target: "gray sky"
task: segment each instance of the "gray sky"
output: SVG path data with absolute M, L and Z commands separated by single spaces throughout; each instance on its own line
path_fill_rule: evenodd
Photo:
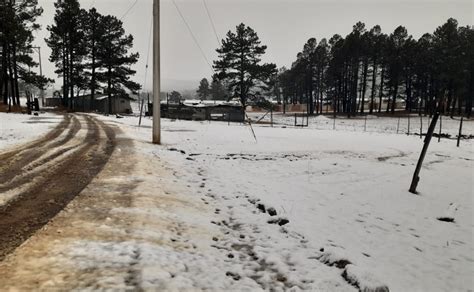
M 344 36 L 350 32 L 353 24 L 360 20 L 369 28 L 379 23 L 384 33 L 390 33 L 399 25 L 404 25 L 416 39 L 426 32 L 431 32 L 450 17 L 456 18 L 460 25 L 474 25 L 474 0 L 377 0 L 230 0 L 205 0 L 215 24 L 219 37 L 223 38 L 228 30 L 234 30 L 235 26 L 242 22 L 256 30 L 263 44 L 269 46 L 263 61 L 276 63 L 278 67 L 285 66 L 289 67 L 309 37 L 316 37 L 318 41 L 322 38 L 330 38 L 335 32 Z M 179 89 L 197 87 L 200 79 L 204 77 L 210 78 L 212 71 L 196 45 L 171 0 L 161 0 L 161 66 L 163 90 Z M 133 80 L 145 85 L 145 71 L 148 49 L 150 28 L 152 17 L 152 0 L 139 0 L 123 20 L 126 31 L 135 37 L 134 50 L 140 52 L 140 59 L 134 68 L 138 71 Z M 202 0 L 175 0 L 195 35 L 209 62 L 216 58 L 215 50 L 218 44 Z M 51 24 L 54 16 L 54 0 L 39 0 L 39 4 L 44 8 L 44 14 L 39 20 L 43 29 L 36 34 L 35 44 L 42 46 L 43 71 L 46 76 L 56 78 L 53 65 L 48 60 L 50 52 L 44 41 L 48 34 L 46 26 Z M 90 9 L 92 3 L 100 13 L 114 15 L 121 18 L 136 0 L 80 0 L 82 8 Z M 152 78 L 152 52 L 150 51 L 149 67 L 145 88 L 151 88 Z M 60 89 L 61 83 L 58 79 L 54 86 Z

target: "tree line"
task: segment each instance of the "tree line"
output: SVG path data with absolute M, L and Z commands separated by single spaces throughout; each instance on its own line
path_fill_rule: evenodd
M 213 80 L 210 84 L 207 78 L 203 78 L 200 82 L 199 86 L 196 92 L 200 100 L 228 100 L 230 96 L 230 95 L 222 81 L 218 80 Z
M 129 53 L 133 45 L 133 36 L 126 34 L 121 20 L 114 16 L 101 14 L 94 8 L 87 11 L 81 8 L 78 0 L 57 0 L 54 5 L 56 10 L 53 24 L 47 27 L 50 35 L 45 41 L 52 51 L 48 59 L 56 65 L 56 72 L 62 79 L 62 104 L 67 107 L 72 107 L 72 100 L 83 92 L 90 92 L 90 98 L 92 102 L 99 90 L 108 95 L 109 100 L 114 95 L 127 95 L 127 90 L 135 93 L 142 87 L 129 78 L 136 73 L 130 66 L 138 62 L 139 53 Z M 2 100 L 4 104 L 20 105 L 20 92 L 22 85 L 32 85 L 42 89 L 52 80 L 31 71 L 31 68 L 39 66 L 31 57 L 33 53 L 33 32 L 41 28 L 35 21 L 43 12 L 37 0 L 0 0 L 0 85 Z M 109 102 L 109 112 L 111 103 Z
M 32 44 L 34 39 L 33 32 L 39 29 L 39 25 L 35 23 L 36 19 L 41 15 L 43 11 L 38 5 L 38 0 L 25 0 L 21 1 L 9 0 L 0 0 L 0 86 L 0 90 L 1 100 L 3 104 L 14 105 L 20 105 L 20 89 L 26 85 L 35 86 L 39 88 L 44 87 L 47 83 L 53 81 L 30 70 L 38 65 L 32 58 L 34 48 Z
M 318 42 L 314 37 L 308 40 L 290 68 L 282 68 L 278 71 L 277 86 L 285 103 L 307 103 L 309 114 L 321 113 L 330 106 L 338 113 L 344 113 L 350 116 L 359 113 L 387 112 L 394 113 L 400 101 L 404 103 L 405 110 L 429 114 L 433 111 L 437 102 L 442 101 L 442 109 L 445 114 L 456 115 L 466 114 L 469 118 L 472 113 L 472 102 L 474 98 L 474 28 L 469 26 L 459 27 L 455 19 L 451 18 L 432 33 L 426 33 L 416 40 L 408 33 L 405 27 L 399 26 L 389 35 L 382 33 L 381 27 L 377 25 L 370 29 L 366 29 L 365 24 L 361 22 L 355 24 L 352 31 L 345 38 L 337 34 L 333 35 L 329 40 L 323 38 Z
M 56 73 L 62 77 L 62 93 L 63 105 L 71 107 L 73 98 L 82 92 L 89 91 L 91 103 L 100 89 L 108 96 L 109 113 L 111 110 L 111 99 L 113 95 L 127 95 L 126 88 L 134 94 L 142 87 L 129 78 L 137 72 L 130 67 L 138 61 L 139 53 L 129 53 L 133 45 L 133 36 L 125 34 L 122 21 L 115 16 L 107 15 L 101 15 L 94 7 L 87 11 L 80 8 L 79 0 L 58 0 L 55 4 L 56 12 L 54 18 L 54 24 L 47 27 L 51 35 L 46 40 L 47 45 L 51 48 L 52 52 L 49 60 L 56 65 Z

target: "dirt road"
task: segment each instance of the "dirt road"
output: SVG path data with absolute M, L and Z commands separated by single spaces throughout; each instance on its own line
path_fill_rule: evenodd
M 84 115 L 65 114 L 64 119 L 58 126 L 42 138 L 17 149 L 4 153 L 0 153 L 0 192 L 4 198 L 0 202 L 0 233 L 2 237 L 0 244 L 0 260 L 13 251 L 39 229 L 43 227 L 88 185 L 91 181 L 103 168 L 109 159 L 116 145 L 115 132 L 111 127 L 92 117 Z

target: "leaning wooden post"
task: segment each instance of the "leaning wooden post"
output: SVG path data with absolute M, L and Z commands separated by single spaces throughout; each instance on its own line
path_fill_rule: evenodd
M 140 108 L 139 124 L 139 128 L 141 125 L 141 123 L 143 111 L 144 104 L 144 100 L 142 97 L 142 100 Z M 140 95 L 139 96 L 140 98 Z
M 428 129 L 427 134 L 424 141 L 424 145 L 420 156 L 414 173 L 409 191 L 412 193 L 417 194 L 416 190 L 419 180 L 419 175 L 422 165 L 424 159 L 427 151 L 439 116 L 439 111 L 437 111 L 434 116 Z
M 457 142 L 457 147 L 461 146 L 460 145 L 460 141 L 462 134 L 463 118 L 463 116 L 461 116 L 461 119 L 460 124 L 458 137 Z

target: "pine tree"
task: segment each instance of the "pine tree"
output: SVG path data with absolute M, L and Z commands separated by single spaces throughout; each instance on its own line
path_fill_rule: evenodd
M 211 83 L 210 88 L 210 93 L 213 101 L 214 100 L 228 100 L 229 96 L 229 94 L 222 82 L 218 80 L 215 80 Z
M 229 91 L 240 98 L 244 110 L 247 104 L 247 99 L 256 87 L 261 87 L 265 88 L 269 83 L 271 75 L 276 73 L 276 64 L 261 64 L 261 56 L 265 53 L 267 46 L 261 44 L 256 32 L 251 28 L 242 23 L 236 27 L 236 33 L 229 31 L 226 38 L 222 43 L 222 47 L 216 50 L 219 55 L 219 59 L 213 63 L 216 71 L 215 78 L 219 80 L 226 80 Z
M 459 82 L 461 79 L 461 70 L 462 66 L 459 62 L 460 45 L 458 31 L 458 24 L 456 20 L 451 18 L 441 26 L 437 28 L 433 34 L 433 44 L 434 54 L 436 55 L 435 64 L 435 68 L 437 76 L 438 95 L 444 95 L 445 91 L 447 95 L 446 106 L 445 110 L 448 112 L 456 107 L 452 104 L 456 102 L 455 96 L 457 91 L 460 86 Z M 450 114 L 454 114 L 452 110 Z
M 211 94 L 208 80 L 205 78 L 203 78 L 200 82 L 199 89 L 198 87 L 197 93 L 200 99 L 203 100 L 207 100 L 208 98 Z
M 130 80 L 130 76 L 137 72 L 130 67 L 138 61 L 139 53 L 128 53 L 133 46 L 133 36 L 125 34 L 122 21 L 115 17 L 108 15 L 101 18 L 102 25 L 106 28 L 102 36 L 98 39 L 97 46 L 97 62 L 102 66 L 103 71 L 98 74 L 98 78 L 106 84 L 105 89 L 108 96 L 108 113 L 112 111 L 111 104 L 112 95 L 127 95 L 125 89 L 129 89 L 132 93 L 136 93 L 141 87 L 138 83 Z
M 182 99 L 183 99 L 182 94 L 177 91 L 172 91 L 169 96 L 169 100 L 171 103 L 180 104 Z
M 474 97 L 474 27 L 465 26 L 467 27 L 460 27 L 459 30 L 460 50 L 459 59 L 459 64 L 461 64 L 461 80 L 462 84 L 460 90 L 459 97 L 464 101 L 465 113 L 469 119 L 472 114 L 472 109 Z M 459 101 L 458 110 L 458 114 L 462 114 L 462 105 Z
M 84 11 L 80 9 L 80 5 L 78 0 L 58 0 L 55 4 L 56 12 L 53 25 L 47 28 L 50 33 L 50 37 L 46 39 L 46 42 L 51 49 L 50 61 L 54 63 L 57 68 L 56 73 L 63 77 L 63 105 L 71 107 L 72 105 L 71 101 L 74 97 L 74 90 L 84 82 L 83 60 L 87 53 L 85 44 L 84 21 Z
M 37 17 L 41 15 L 43 11 L 38 5 L 38 0 L 25 0 L 21 1 L 7 0 L 0 0 L 0 45 L 1 49 L 0 76 L 0 86 L 3 103 L 7 104 L 9 99 L 15 104 L 20 104 L 20 89 L 19 84 L 20 80 L 25 84 L 40 87 L 44 87 L 46 83 L 52 81 L 31 71 L 30 68 L 38 66 L 31 56 L 32 52 L 33 31 L 40 29 L 39 25 L 35 23 Z
M 394 114 L 401 83 L 403 82 L 404 69 L 404 60 L 403 58 L 407 43 L 411 36 L 409 38 L 406 28 L 402 26 L 398 26 L 389 38 L 387 72 L 386 76 L 391 98 L 389 103 L 387 106 L 387 112 L 392 111 L 390 112 Z
M 94 99 L 97 89 L 100 89 L 100 81 L 98 77 L 98 72 L 100 71 L 101 65 L 97 60 L 98 48 L 98 43 L 100 39 L 105 33 L 106 29 L 104 20 L 102 22 L 103 15 L 97 12 L 96 8 L 91 8 L 84 16 L 85 20 L 84 25 L 87 54 L 87 63 L 85 67 L 88 71 L 87 72 L 89 83 L 88 88 L 90 91 L 91 104 Z

